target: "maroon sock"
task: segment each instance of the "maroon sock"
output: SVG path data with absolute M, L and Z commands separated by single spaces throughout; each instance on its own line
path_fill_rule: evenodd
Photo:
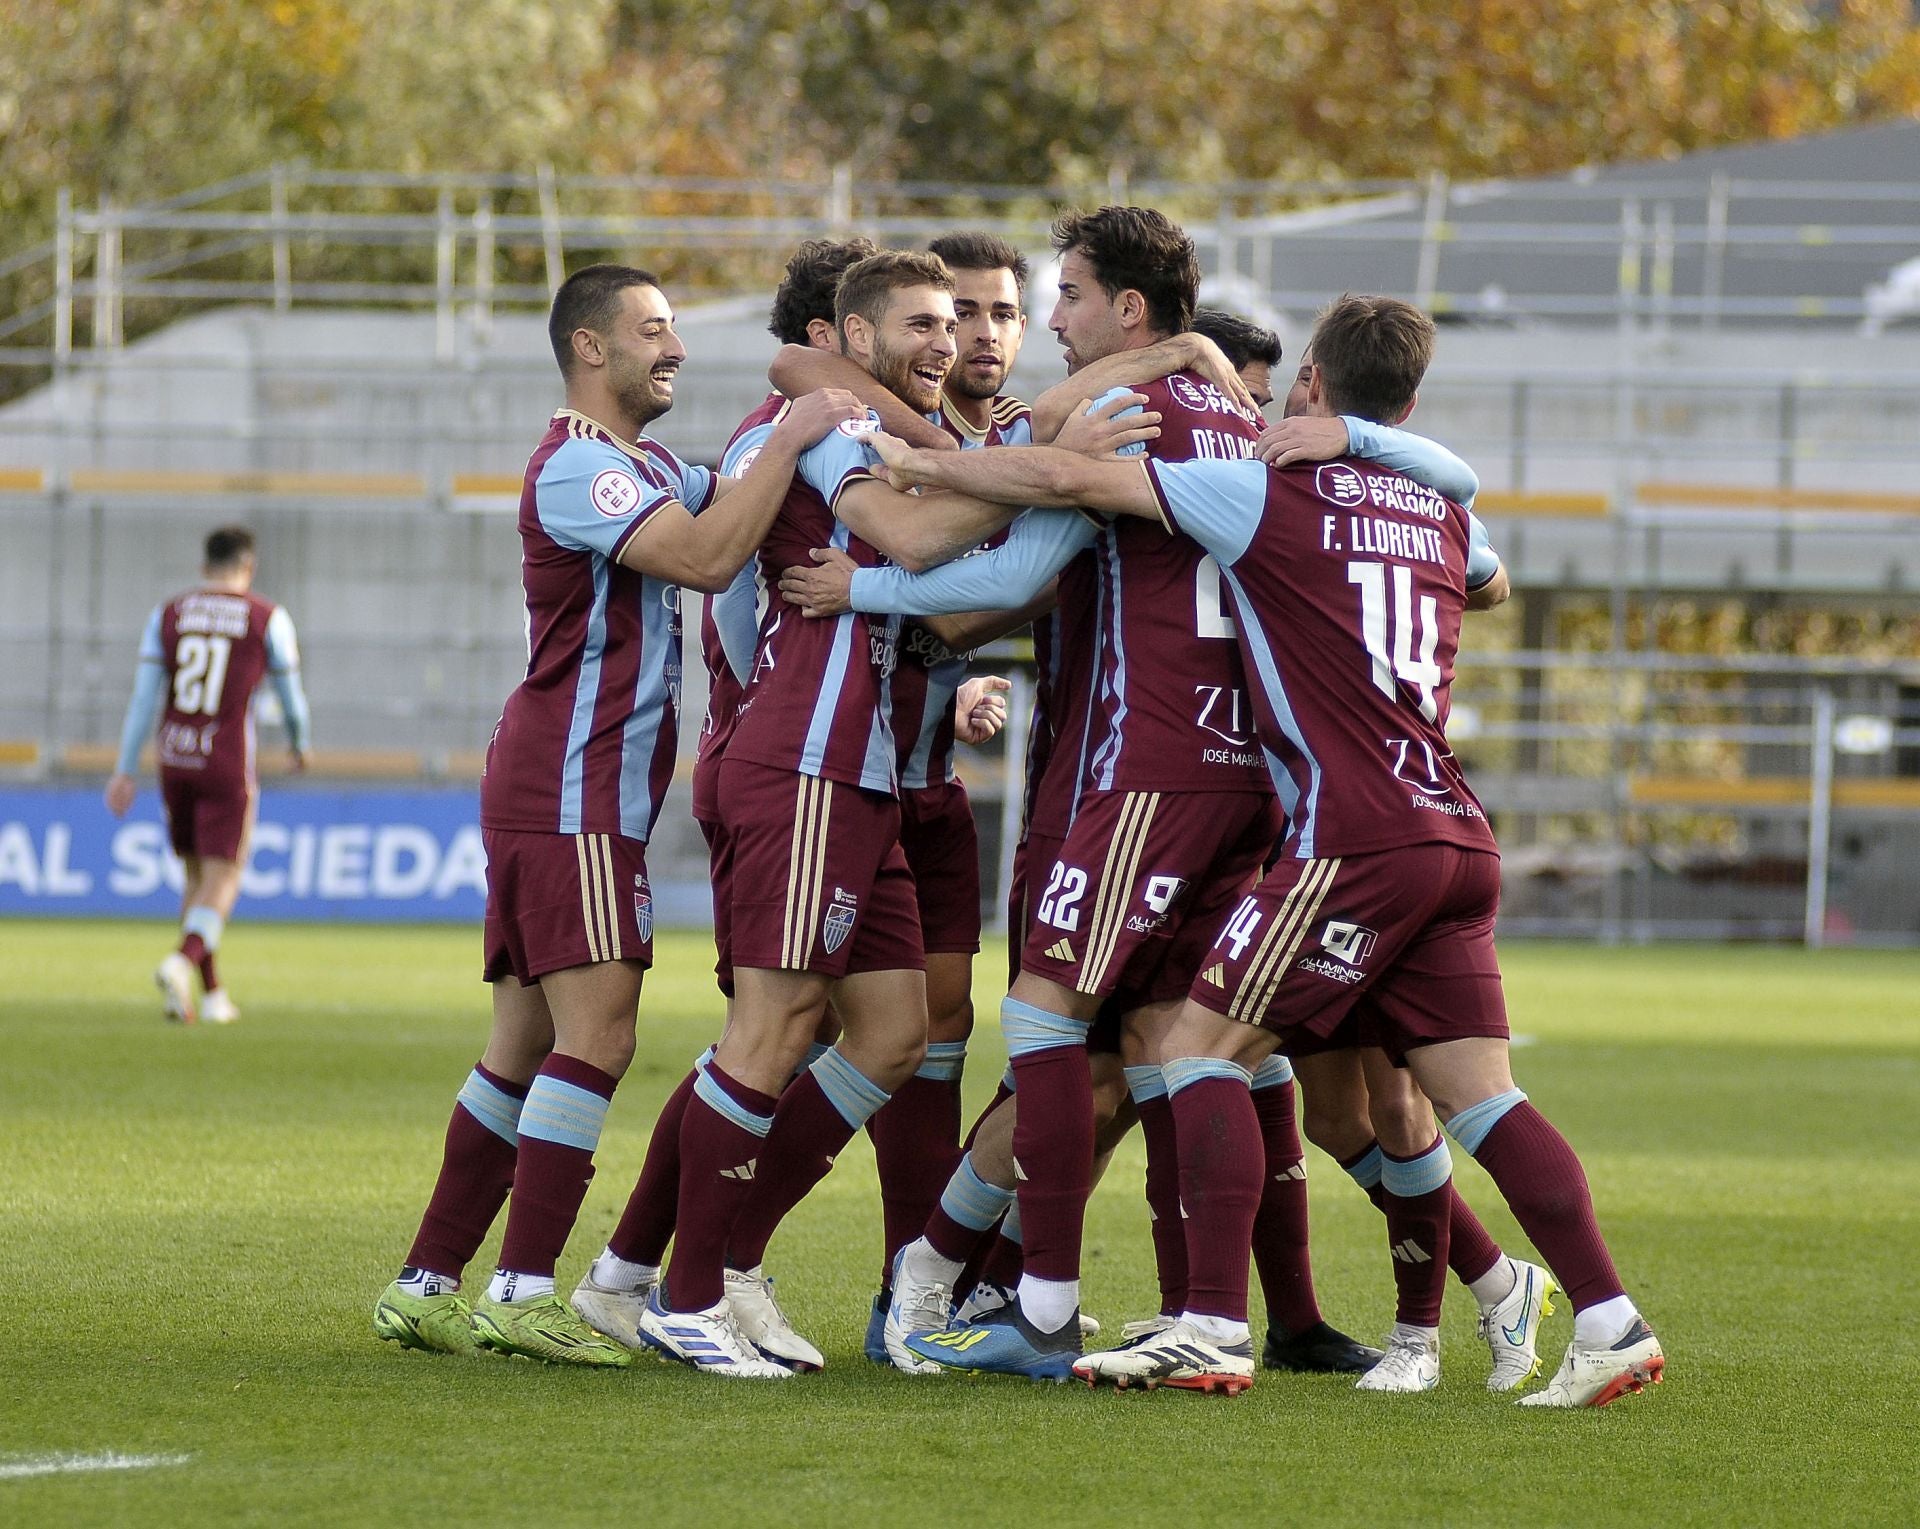
M 1026 1265 L 1022 1243 L 997 1231 L 992 1237 L 979 1266 L 976 1277 L 963 1287 L 970 1291 L 976 1283 L 984 1282 L 1010 1289 L 1016 1288 Z
M 463 1102 L 456 1102 L 447 1129 L 440 1172 L 406 1263 L 456 1280 L 461 1276 L 505 1202 L 514 1178 L 517 1146 L 476 1117 Z M 511 1083 L 477 1064 L 473 1071 L 485 1083 L 514 1101 L 523 1101 L 527 1092 L 525 1085 Z
M 1050 1281 L 1078 1280 L 1085 1207 L 1091 1191 L 1094 1134 L 1092 1088 L 1088 1053 L 1083 1043 L 1050 1047 L 1013 1058 L 1019 1100 L 1013 1139 L 1014 1156 L 1022 1175 L 1017 1181 L 1025 1272 Z
M 187 933 L 183 939 L 178 952 L 199 969 L 204 991 L 211 991 L 218 987 L 214 953 L 206 944 L 203 936 L 197 933 Z
M 1005 1101 L 1013 1096 L 1013 1090 L 1009 1088 L 1003 1075 L 992 1100 L 986 1108 L 982 1110 L 966 1134 L 961 1144 L 962 1152 L 970 1150 L 983 1124 Z
M 552 1278 L 558 1258 L 573 1227 L 594 1171 L 592 1157 L 605 1111 L 619 1080 L 582 1060 L 556 1052 L 549 1055 L 530 1086 L 520 1120 L 520 1143 L 499 1267 L 507 1271 Z
M 681 1165 L 673 1259 L 663 1297 L 673 1310 L 701 1311 L 717 1305 L 723 1296 L 725 1255 L 733 1225 L 767 1159 L 765 1148 L 778 1101 L 731 1078 L 715 1063 L 710 1062 L 684 1112 L 679 1145 Z
M 1429 1148 L 1408 1158 L 1383 1151 L 1383 1184 L 1385 1214 L 1397 1293 L 1396 1322 L 1407 1325 L 1431 1328 L 1439 1325 L 1446 1279 L 1452 1193 L 1450 1178 L 1430 1189 L 1411 1194 L 1398 1193 L 1391 1186 L 1401 1165 L 1424 1163 L 1442 1143 L 1438 1136 Z
M 1492 1177 L 1520 1225 L 1567 1292 L 1576 1312 L 1624 1293 L 1595 1217 L 1589 1187 L 1577 1155 L 1556 1128 L 1525 1100 L 1504 1114 L 1487 1134 L 1473 1155 Z
M 654 1127 L 644 1164 L 622 1216 L 607 1245 L 616 1256 L 631 1263 L 658 1266 L 663 1260 L 674 1231 L 680 1178 L 680 1131 L 699 1071 L 696 1067 L 681 1082 L 664 1105 Z
M 1152 1218 L 1151 1232 L 1160 1292 L 1160 1313 L 1177 1317 L 1186 1307 L 1188 1279 L 1185 1226 L 1180 1201 L 1180 1181 L 1177 1134 L 1171 1101 L 1165 1094 L 1135 1101 L 1146 1152 L 1146 1196 Z
M 1206 1076 L 1169 1094 L 1178 1132 L 1180 1201 L 1186 1213 L 1188 1282 L 1187 1309 L 1199 1314 L 1245 1322 L 1252 1232 L 1261 1197 L 1264 1162 L 1259 1122 L 1247 1083 L 1241 1078 Z
M 726 1247 L 726 1266 L 751 1270 L 763 1261 L 769 1239 L 785 1215 L 830 1171 L 834 1158 L 851 1141 L 854 1130 L 824 1092 L 810 1067 L 801 1073 L 780 1095 L 752 1187 L 735 1219 Z
M 1315 1297 L 1309 1248 L 1308 1193 L 1303 1148 L 1296 1124 L 1295 1085 L 1291 1080 L 1251 1091 L 1262 1134 L 1264 1165 L 1262 1195 L 1253 1230 L 1253 1254 L 1271 1324 L 1288 1333 L 1302 1333 L 1323 1320 Z
M 873 1142 L 883 1210 L 884 1241 L 881 1287 L 889 1286 L 894 1257 L 901 1247 L 922 1235 L 939 1205 L 940 1196 L 958 1161 L 959 1098 L 957 1081 L 913 1076 L 895 1090 L 889 1102 L 870 1118 L 867 1127 Z
M 1503 1255 L 1502 1250 L 1458 1192 L 1457 1185 L 1449 1181 L 1452 1187 L 1448 1263 L 1451 1272 L 1464 1284 L 1470 1284 L 1488 1272 Z M 1369 1142 L 1366 1147 L 1341 1162 L 1342 1167 L 1349 1170 L 1378 1148 L 1378 1142 Z M 1376 1208 L 1384 1212 L 1386 1194 L 1377 1182 L 1363 1191 Z

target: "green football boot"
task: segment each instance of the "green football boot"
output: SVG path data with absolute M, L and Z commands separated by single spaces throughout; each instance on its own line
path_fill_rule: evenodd
M 377 1337 L 419 1351 L 472 1356 L 476 1351 L 470 1304 L 455 1291 L 424 1297 L 407 1293 L 396 1280 L 380 1296 L 373 1311 L 373 1328 Z
M 481 1348 L 553 1363 L 600 1367 L 628 1367 L 633 1354 L 589 1325 L 555 1293 L 523 1301 L 497 1302 L 482 1297 L 473 1310 L 472 1329 L 475 1341 Z

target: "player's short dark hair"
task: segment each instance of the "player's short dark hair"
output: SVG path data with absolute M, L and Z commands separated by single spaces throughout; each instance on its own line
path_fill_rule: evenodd
M 230 525 L 218 528 L 208 535 L 204 543 L 204 564 L 211 569 L 231 566 L 255 550 L 255 538 L 251 530 L 242 526 Z
M 835 296 L 840 278 L 850 266 L 879 252 L 877 246 L 867 237 L 860 236 L 847 240 L 809 240 L 802 243 L 786 263 L 785 276 L 776 290 L 770 312 L 769 331 L 784 344 L 807 345 L 810 321 L 835 322 Z
M 835 295 L 835 322 L 844 341 L 846 320 L 855 313 L 876 325 L 884 314 L 894 291 L 908 287 L 931 286 L 950 293 L 954 287 L 950 271 L 938 255 L 918 251 L 886 250 L 855 263 L 843 273 Z
M 1331 303 L 1319 316 L 1310 342 L 1311 360 L 1320 370 L 1330 411 L 1375 421 L 1389 421 L 1409 408 L 1431 362 L 1435 338 L 1434 321 L 1418 307 L 1396 298 L 1348 293 Z
M 1236 371 L 1255 361 L 1276 367 L 1282 359 L 1282 346 L 1277 333 L 1242 316 L 1223 309 L 1202 306 L 1194 310 L 1190 328 L 1215 342 Z
M 638 268 L 614 264 L 596 264 L 582 268 L 567 278 L 554 295 L 548 326 L 551 345 L 563 377 L 571 376 L 574 358 L 571 342 L 572 333 L 583 328 L 603 333 L 609 330 L 618 312 L 619 292 L 631 286 L 659 287 L 659 279 L 652 273 Z
M 1052 246 L 1062 255 L 1078 249 L 1092 266 L 1097 280 L 1110 299 L 1129 289 L 1140 291 L 1146 301 L 1148 316 L 1155 329 L 1168 334 L 1189 330 L 1201 277 L 1195 245 L 1182 229 L 1155 209 L 1127 206 L 1106 206 L 1091 212 L 1068 212 L 1052 224 Z
M 950 270 L 987 271 L 1006 269 L 1013 274 L 1017 290 L 1023 294 L 1028 274 L 1028 264 L 1024 256 L 1006 240 L 992 233 L 977 231 L 960 231 L 940 236 L 930 241 L 928 250 L 941 258 Z

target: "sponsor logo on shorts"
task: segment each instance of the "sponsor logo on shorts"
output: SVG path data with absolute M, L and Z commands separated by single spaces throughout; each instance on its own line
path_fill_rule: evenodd
M 1329 920 L 1322 931 L 1320 943 L 1324 951 L 1335 959 L 1355 967 L 1363 967 L 1377 940 L 1377 932 L 1351 922 L 1339 920 Z
M 1159 932 L 1166 923 L 1166 915 L 1149 916 L 1135 913 L 1129 916 L 1126 922 L 1126 929 L 1130 932 L 1138 934 L 1149 935 Z
M 644 874 L 636 874 L 634 878 L 633 902 L 637 929 L 642 939 L 651 941 L 653 935 L 653 903 L 649 886 Z
M 1297 966 L 1299 970 L 1329 978 L 1345 985 L 1352 985 L 1361 981 L 1364 975 L 1361 971 L 1320 956 L 1309 956 L 1301 960 Z
M 857 916 L 857 898 L 843 888 L 835 887 L 833 900 L 822 919 L 822 940 L 825 951 L 830 955 L 838 951 L 853 931 Z
M 1360 474 L 1348 464 L 1336 462 L 1322 465 L 1315 474 L 1315 490 L 1325 499 L 1339 506 L 1350 508 L 1363 503 L 1367 497 L 1366 483 Z
M 639 509 L 642 502 L 642 492 L 639 482 L 631 473 L 617 469 L 608 469 L 598 474 L 593 480 L 590 490 L 590 498 L 597 512 L 608 518 L 619 518 L 633 513 Z

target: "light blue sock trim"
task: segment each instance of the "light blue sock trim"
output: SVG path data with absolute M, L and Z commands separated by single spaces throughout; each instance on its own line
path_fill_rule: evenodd
M 1160 1066 L 1128 1066 L 1123 1068 L 1128 1090 L 1136 1104 L 1167 1096 L 1167 1085 Z
M 822 1091 L 851 1128 L 857 1130 L 888 1101 L 890 1095 L 864 1076 L 835 1049 L 830 1049 L 808 1068 Z
M 927 1045 L 925 1059 L 914 1076 L 938 1081 L 953 1082 L 962 1078 L 967 1050 L 967 1041 L 931 1042 Z
M 707 1071 L 717 1052 L 717 1046 L 710 1046 L 695 1060 L 694 1071 L 698 1074 L 703 1074 Z
M 1000 1234 L 1016 1245 L 1023 1245 L 1019 1205 L 1016 1197 L 1010 1205 L 1001 1223 Z
M 1511 1110 L 1527 1100 L 1527 1094 L 1516 1088 L 1485 1100 L 1461 1112 L 1446 1122 L 1446 1129 L 1470 1155 L 1476 1154 L 1493 1127 Z
M 1049 1049 L 1085 1044 L 1090 1028 L 1089 1022 L 1075 1020 L 1009 997 L 1002 1002 L 1001 1023 L 1010 1056 L 1016 1058 Z
M 543 1074 L 535 1077 L 521 1111 L 518 1128 L 521 1135 L 592 1152 L 597 1146 L 611 1100 L 591 1091 Z
M 478 1122 L 510 1145 L 517 1147 L 519 1141 L 518 1126 L 524 1101 L 503 1091 L 475 1070 L 469 1074 L 457 1097 L 457 1104 Z
M 1385 1157 L 1377 1142 L 1365 1155 L 1345 1170 L 1363 1190 L 1370 1190 L 1382 1183 L 1383 1165 Z
M 940 1201 L 942 1211 L 958 1224 L 976 1231 L 985 1231 L 1006 1213 L 1014 1198 L 1014 1191 L 990 1184 L 977 1174 L 969 1157 L 963 1157 L 943 1192 Z
M 1402 1198 L 1413 1198 L 1431 1193 L 1443 1187 L 1451 1177 L 1451 1159 L 1444 1138 L 1439 1138 L 1426 1153 L 1410 1161 L 1401 1161 L 1382 1153 L 1381 1184 L 1388 1194 Z
M 788 1081 L 793 1081 L 810 1068 L 833 1048 L 828 1044 L 815 1041 L 809 1045 L 804 1056 L 796 1066 Z
M 183 933 L 190 935 L 198 934 L 209 952 L 217 951 L 224 929 L 224 918 L 216 909 L 201 905 L 195 905 L 187 910 L 182 922 Z
M 1182 1057 L 1164 1064 L 1161 1069 L 1170 1096 L 1207 1079 L 1219 1078 L 1237 1081 L 1244 1086 L 1250 1087 L 1252 1074 L 1246 1067 L 1227 1059 L 1204 1057 Z
M 1294 1071 L 1288 1058 L 1276 1052 L 1265 1059 L 1252 1073 L 1251 1089 L 1258 1090 L 1280 1086 L 1294 1080 Z
M 746 1108 L 731 1097 L 720 1084 L 716 1082 L 706 1068 L 702 1068 L 694 1083 L 694 1095 L 716 1112 L 737 1126 L 760 1138 L 767 1137 L 773 1123 L 771 1115 L 760 1115 Z

